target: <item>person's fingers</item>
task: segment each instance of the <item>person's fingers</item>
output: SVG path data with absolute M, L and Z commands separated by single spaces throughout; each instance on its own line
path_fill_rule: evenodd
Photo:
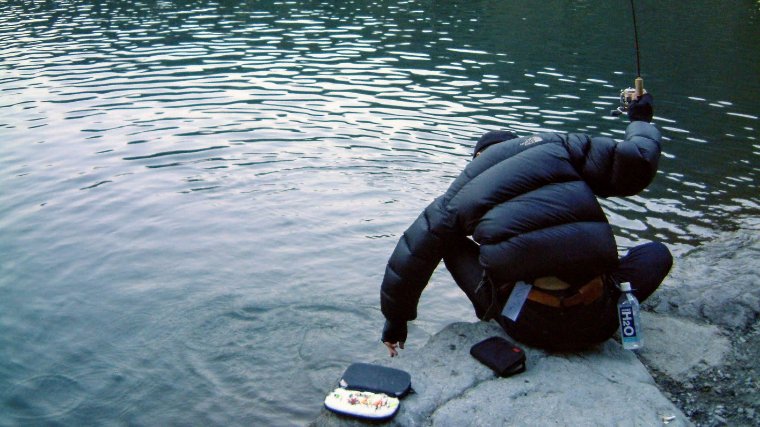
M 387 347 L 389 351 L 390 357 L 395 357 L 398 353 L 396 349 L 396 343 L 386 342 L 384 342 L 385 346 Z

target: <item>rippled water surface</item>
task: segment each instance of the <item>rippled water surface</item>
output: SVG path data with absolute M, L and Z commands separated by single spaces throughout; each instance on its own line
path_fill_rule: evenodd
M 620 88 L 632 84 L 635 67 L 629 2 L 549 1 L 196 1 L 6 1 L 0 4 L 0 410 L 0 425 L 111 423 L 154 425 L 285 425 L 305 423 L 319 412 L 324 394 L 349 362 L 381 357 L 379 287 L 386 261 L 400 234 L 424 206 L 447 187 L 468 160 L 473 143 L 483 131 L 509 127 L 522 134 L 538 131 L 576 132 L 621 137 L 626 122 L 609 116 Z M 663 240 L 678 254 L 758 213 L 758 155 L 760 5 L 752 1 L 736 2 L 713 14 L 717 1 L 638 2 L 643 76 L 656 101 L 656 122 L 666 137 L 660 175 L 641 196 L 603 201 L 622 248 L 646 239 Z M 418 319 L 410 329 L 411 348 L 451 321 L 476 319 L 443 269 L 423 296 Z

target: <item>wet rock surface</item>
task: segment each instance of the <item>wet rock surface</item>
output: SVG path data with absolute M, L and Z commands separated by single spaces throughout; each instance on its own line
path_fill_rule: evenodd
M 671 274 L 660 289 L 644 304 L 644 308 L 655 313 L 715 329 L 720 334 L 693 341 L 679 350 L 670 349 L 677 363 L 687 359 L 692 360 L 694 355 L 713 360 L 681 374 L 669 372 L 665 363 L 649 363 L 644 354 L 643 358 L 663 392 L 698 426 L 760 426 L 760 309 L 760 223 L 751 220 L 743 229 L 729 233 L 694 250 L 677 259 Z M 710 354 L 716 346 L 716 341 L 725 341 L 729 345 L 719 362 Z M 672 341 L 678 341 L 683 329 L 676 328 L 668 333 Z
M 760 226 L 756 225 L 729 233 L 678 258 L 663 286 L 643 305 L 644 349 L 635 353 L 623 350 L 614 339 L 582 353 L 551 354 L 524 346 L 528 360 L 527 371 L 509 378 L 499 378 L 469 355 L 469 347 L 488 336 L 507 335 L 494 323 L 455 323 L 443 329 L 417 350 L 405 350 L 399 359 L 380 358 L 377 363 L 406 370 L 411 373 L 415 393 L 403 398 L 398 416 L 384 424 L 401 426 L 534 425 L 637 425 L 760 426 L 760 239 Z M 312 424 L 316 426 L 348 426 L 368 423 L 339 416 L 324 410 Z
M 757 229 L 742 230 L 727 234 L 696 249 L 675 260 L 671 273 L 664 283 L 646 303 L 647 308 L 658 313 L 687 318 L 720 326 L 729 331 L 747 331 L 757 322 L 760 311 L 760 224 Z
M 757 361 L 760 360 L 760 329 L 756 326 L 747 335 L 735 340 L 724 362 L 719 366 L 708 369 L 691 378 L 673 378 L 650 366 L 650 370 L 663 393 L 681 409 L 696 426 L 760 426 L 760 374 Z
M 626 351 L 612 340 L 586 352 L 561 354 L 550 354 L 538 349 L 524 347 L 528 359 L 526 372 L 507 378 L 500 378 L 469 355 L 469 349 L 474 344 L 493 335 L 506 336 L 496 323 L 453 323 L 434 335 L 420 350 L 407 350 L 398 358 L 381 360 L 377 362 L 411 372 L 415 392 L 403 398 L 398 414 L 386 424 L 397 426 L 571 425 L 661 425 L 664 419 L 674 426 L 690 425 L 688 418 L 659 391 L 653 378 L 632 352 Z M 325 410 L 312 425 L 317 426 L 345 426 L 360 425 L 364 422 L 337 415 Z

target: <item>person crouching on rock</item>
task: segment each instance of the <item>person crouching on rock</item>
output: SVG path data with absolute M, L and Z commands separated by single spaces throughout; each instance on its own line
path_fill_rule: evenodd
M 527 345 L 555 351 L 575 351 L 608 340 L 618 327 L 616 304 L 619 294 L 618 283 L 630 282 L 638 301 L 643 301 L 656 290 L 672 266 L 672 257 L 665 244 L 651 242 L 632 248 L 620 260 L 611 227 L 596 197 L 622 197 L 636 195 L 649 185 L 656 173 L 661 150 L 661 134 L 651 122 L 653 115 L 653 99 L 649 93 L 631 103 L 628 113 L 630 121 L 622 141 L 579 134 L 543 133 L 521 138 L 509 131 L 487 132 L 477 142 L 472 160 L 444 194 L 428 205 L 401 237 L 388 262 L 381 287 L 381 310 L 386 319 L 381 338 L 393 358 L 404 345 L 407 335 L 407 322 L 415 319 L 419 299 L 433 272 L 441 260 L 473 304 L 477 317 L 483 320 L 495 319 L 511 337 Z M 520 281 L 533 285 L 516 321 L 499 314 L 515 284 Z

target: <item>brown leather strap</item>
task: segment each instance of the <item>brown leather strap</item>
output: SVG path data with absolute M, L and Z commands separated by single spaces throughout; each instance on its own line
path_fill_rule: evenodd
M 536 289 L 532 289 L 528 295 L 528 300 L 530 300 L 540 304 L 556 308 L 562 307 L 562 302 L 560 298 L 556 296 Z
M 562 297 L 534 288 L 529 292 L 528 299 L 543 305 L 558 308 L 563 308 L 575 306 L 581 304 L 587 305 L 592 303 L 601 297 L 603 293 L 603 282 L 600 275 L 582 286 L 578 290 L 575 294 L 567 297 Z

